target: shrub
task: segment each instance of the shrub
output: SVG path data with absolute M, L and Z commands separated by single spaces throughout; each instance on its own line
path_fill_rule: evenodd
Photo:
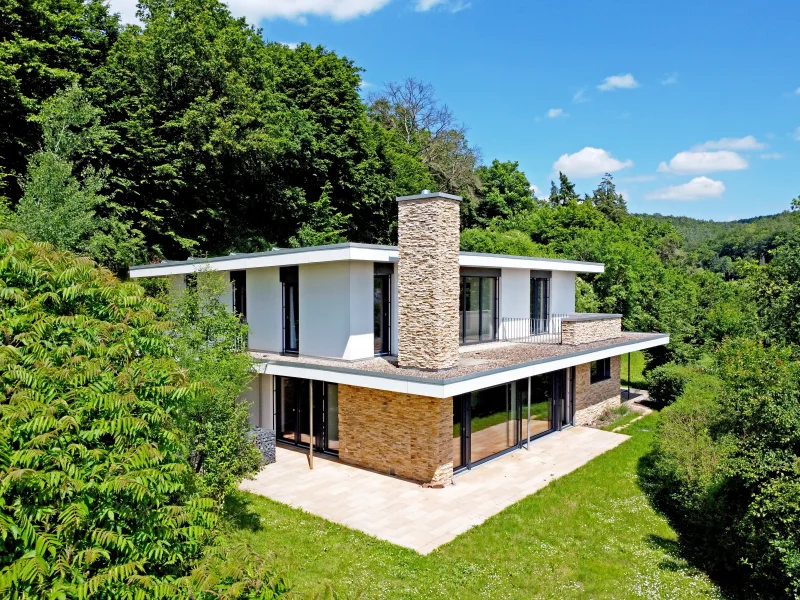
M 118 282 L 107 270 L 98 268 L 89 260 L 72 256 L 4 230 L 0 234 L 0 376 L 4 393 L 0 403 L 0 597 L 21 598 L 147 598 L 274 597 L 284 584 L 262 576 L 260 583 L 236 583 L 237 572 L 215 560 L 214 538 L 218 510 L 213 500 L 192 494 L 187 452 L 172 418 L 195 392 L 170 354 L 165 335 L 165 306 L 146 296 L 138 285 Z
M 731 341 L 719 351 L 712 375 L 693 376 L 676 402 L 662 412 L 661 421 L 652 452 L 641 462 L 641 481 L 653 501 L 673 522 L 690 557 L 727 583 L 732 593 L 744 597 L 782 598 L 800 596 L 800 415 L 800 363 L 789 347 L 761 347 L 756 341 Z
M 672 362 L 654 368 L 647 373 L 646 379 L 650 397 L 661 406 L 667 406 L 673 403 L 683 392 L 688 382 L 700 373 L 697 367 Z
M 250 438 L 249 405 L 236 400 L 254 378 L 251 369 L 253 361 L 247 350 L 247 327 L 219 298 L 231 296 L 230 284 L 225 284 L 221 273 L 208 270 L 198 272 L 193 285 L 171 295 L 172 327 L 170 331 L 170 344 L 180 365 L 184 367 L 190 379 L 199 384 L 197 392 L 186 403 L 179 422 L 191 452 L 189 461 L 196 474 L 201 491 L 219 501 L 236 488 L 243 478 L 254 475 L 261 466 L 261 454 Z

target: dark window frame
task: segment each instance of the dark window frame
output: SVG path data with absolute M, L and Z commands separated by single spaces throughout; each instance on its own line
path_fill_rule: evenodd
M 285 354 L 299 354 L 299 329 L 300 325 L 299 304 L 299 275 L 298 267 L 280 267 L 280 279 L 282 286 L 281 292 L 282 300 L 282 323 L 283 327 L 282 344 L 282 352 Z M 290 318 L 290 314 L 288 310 L 288 305 L 289 291 L 292 286 L 295 291 L 293 305 L 294 303 L 296 326 L 296 345 L 293 349 L 290 344 L 290 330 L 288 326 Z
M 392 288 L 392 275 L 389 273 L 380 272 L 376 269 L 373 277 L 374 281 L 380 279 L 383 286 L 382 293 L 382 299 L 384 303 L 382 318 L 382 325 L 384 333 L 382 341 L 382 346 L 381 350 L 374 353 L 375 356 L 385 356 L 391 354 L 391 350 L 392 330 L 391 326 L 392 304 L 391 300 Z M 375 307 L 373 297 L 373 312 Z
M 232 307 L 234 311 L 239 317 L 241 322 L 247 323 L 247 279 L 245 270 L 230 271 L 230 278 L 232 298 Z
M 611 358 L 604 358 L 590 363 L 590 385 L 611 379 Z
M 499 299 L 500 277 L 493 273 L 491 274 L 480 275 L 463 270 L 460 276 L 460 285 L 459 312 L 461 316 L 461 321 L 459 331 L 459 345 L 467 345 L 484 343 L 498 340 L 499 330 Z M 466 341 L 467 314 L 466 297 L 466 278 L 473 278 L 478 279 L 478 290 L 479 294 L 478 307 L 478 340 Z M 494 325 L 492 338 L 484 338 L 481 333 L 483 329 L 483 312 L 480 307 L 483 305 L 483 279 L 494 279 L 494 308 L 492 318 Z

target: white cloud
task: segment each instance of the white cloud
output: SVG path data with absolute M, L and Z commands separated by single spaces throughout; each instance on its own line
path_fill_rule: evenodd
M 417 0 L 416 5 L 416 10 L 419 12 L 426 12 L 434 8 L 441 8 L 447 10 L 452 13 L 456 13 L 470 7 L 470 3 L 463 0 Z
M 711 140 L 695 146 L 691 149 L 695 151 L 714 150 L 725 150 L 738 151 L 761 150 L 766 148 L 766 144 L 759 142 L 752 134 L 741 138 L 722 138 L 718 140 Z
M 535 184 L 531 184 L 529 189 L 533 194 L 535 197 L 540 198 L 546 198 L 547 196 L 548 195 L 543 195 L 543 193 L 541 189 L 537 186 Z
M 748 167 L 747 161 L 740 155 L 735 152 L 729 151 L 701 152 L 685 151 L 677 154 L 667 163 L 662 161 L 657 170 L 661 172 L 668 172 L 680 174 L 695 174 L 722 171 L 742 170 Z
M 665 74 L 661 81 L 661 85 L 673 85 L 678 83 L 678 74 L 674 72 L 672 73 Z
M 262 19 L 283 18 L 303 22 L 307 16 L 327 17 L 341 21 L 351 19 L 371 13 L 380 9 L 387 4 L 390 0 L 228 0 L 227 4 L 233 15 L 246 17 L 249 23 L 256 26 Z M 123 22 L 128 23 L 138 22 L 135 17 L 136 7 L 136 0 L 110 0 L 111 10 L 121 14 Z
M 799 87 L 795 90 L 794 94 L 800 96 L 800 87 Z
M 619 178 L 619 182 L 630 183 L 638 183 L 654 181 L 658 177 L 655 175 L 649 174 L 647 175 L 642 175 Z
M 760 156 L 761 159 L 768 160 L 779 160 L 783 158 L 784 156 L 783 154 L 776 152 L 773 152 L 769 153 L 762 153 Z
M 587 178 L 615 172 L 633 165 L 631 160 L 623 161 L 613 158 L 609 152 L 603 149 L 586 147 L 573 154 L 563 154 L 553 165 L 554 172 L 563 172 L 569 176 L 577 178 Z
M 603 83 L 599 84 L 597 88 L 602 91 L 610 91 L 616 89 L 630 89 L 638 87 L 639 85 L 632 74 L 628 73 L 629 74 L 623 74 L 606 77 Z
M 586 87 L 580 89 L 573 95 L 572 102 L 577 104 L 587 102 L 590 100 L 585 97 Z
M 281 42 L 281 44 L 293 50 L 297 48 L 299 45 L 299 43 L 293 42 Z
M 566 114 L 562 108 L 552 108 L 547 111 L 546 116 L 551 119 L 555 118 L 564 117 L 568 115 Z
M 723 182 L 702 176 L 695 178 L 684 184 L 662 188 L 646 194 L 647 199 L 678 201 L 688 201 L 715 198 L 721 197 L 725 191 L 725 186 Z

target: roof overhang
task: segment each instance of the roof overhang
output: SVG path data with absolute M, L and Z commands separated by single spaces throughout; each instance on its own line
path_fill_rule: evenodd
M 190 274 L 205 268 L 216 271 L 228 271 L 343 261 L 396 262 L 400 259 L 397 247 L 366 244 L 346 243 L 324 246 L 284 249 L 248 254 L 234 254 L 219 257 L 190 259 L 183 261 L 166 261 L 156 264 L 131 266 L 130 271 L 130 278 L 153 277 Z M 538 258 L 466 252 L 461 252 L 459 256 L 459 266 L 466 267 L 503 268 L 591 273 L 602 273 L 605 266 L 601 263 L 545 258 Z
M 668 344 L 670 336 L 658 334 L 643 340 L 622 343 L 593 350 L 580 351 L 570 354 L 548 358 L 450 379 L 439 379 L 402 375 L 355 369 L 344 366 L 339 367 L 294 363 L 286 361 L 272 360 L 257 364 L 254 369 L 262 374 L 317 380 L 360 387 L 439 398 L 444 398 L 504 384 L 521 379 L 567 368 L 606 358 Z

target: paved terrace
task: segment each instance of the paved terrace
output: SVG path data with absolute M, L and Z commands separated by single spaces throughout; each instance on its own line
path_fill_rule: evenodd
M 285 355 L 273 352 L 250 352 L 258 361 L 300 366 L 321 366 L 343 371 L 445 380 L 480 374 L 487 374 L 495 370 L 583 354 L 598 350 L 620 347 L 623 354 L 624 346 L 664 337 L 662 333 L 648 333 L 624 332 L 621 337 L 579 345 L 543 344 L 498 342 L 461 346 L 459 364 L 453 368 L 436 371 L 429 371 L 412 368 L 402 368 L 398 366 L 396 357 L 379 357 L 362 360 L 350 361 L 302 356 Z
M 522 449 L 502 456 L 478 468 L 457 476 L 454 484 L 441 489 L 425 488 L 417 484 L 343 464 L 335 459 L 314 456 L 314 470 L 309 469 L 306 452 L 277 447 L 277 462 L 267 466 L 252 480 L 243 481 L 241 488 L 390 542 L 426 554 L 496 514 L 628 439 L 628 436 L 584 427 L 575 427 L 554 433 L 532 443 L 529 451 Z

